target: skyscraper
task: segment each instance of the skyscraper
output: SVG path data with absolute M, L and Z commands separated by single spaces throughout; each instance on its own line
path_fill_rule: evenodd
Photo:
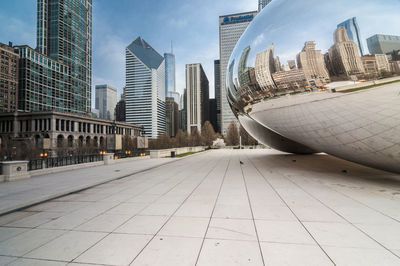
M 111 120 L 115 120 L 115 108 L 117 104 L 117 89 L 108 85 L 96 85 L 95 90 L 96 88 L 95 95 L 95 108 L 100 111 L 99 112 L 99 118 Z
M 134 124 L 142 125 L 144 129 L 144 135 L 155 139 L 157 136 L 166 132 L 166 116 L 165 93 L 165 63 L 164 58 L 145 41 L 140 36 L 126 48 L 126 122 Z
M 340 27 L 335 30 L 334 36 L 334 45 L 328 50 L 329 56 L 329 60 L 331 64 L 331 68 L 335 75 L 344 75 L 350 77 L 359 75 L 365 73 L 364 67 L 359 52 L 357 45 L 354 41 L 350 40 L 344 27 Z
M 165 88 L 166 96 L 171 97 L 167 94 L 170 92 L 175 92 L 176 90 L 176 83 L 175 64 L 175 56 L 172 52 L 170 53 L 164 53 L 165 65 L 165 80 L 166 80 L 165 84 Z
M 53 110 L 65 112 L 85 113 L 87 112 L 77 112 L 73 100 L 73 92 L 71 88 L 71 82 L 70 67 L 41 53 L 26 45 L 13 47 L 19 54 L 20 58 L 19 63 L 19 76 L 18 103 L 18 109 L 25 112 Z
M 226 71 L 231 54 L 237 42 L 249 24 L 258 13 L 255 11 L 242 13 L 227 15 L 219 17 L 219 32 L 220 54 L 220 78 L 221 82 L 220 89 L 220 104 L 221 110 L 220 129 L 222 134 L 226 134 L 227 129 L 231 121 L 237 121 L 233 113 L 227 100 L 226 89 Z
M 273 0 L 259 0 L 258 3 L 258 12 L 259 12 L 268 4 Z
M 91 85 L 92 63 L 92 0 L 71 0 L 67 1 L 61 0 L 37 0 L 37 49 L 40 53 L 60 62 L 70 68 L 71 85 L 63 95 L 64 99 L 60 99 L 66 104 L 65 108 L 71 112 L 83 114 L 90 113 L 91 103 Z
M 175 137 L 178 129 L 179 123 L 179 116 L 178 103 L 176 103 L 174 98 L 170 97 L 166 97 L 166 114 L 167 132 L 168 136 L 173 137 Z
M 369 50 L 370 54 L 388 54 L 393 52 L 394 51 L 400 51 L 400 36 L 390 35 L 377 34 L 372 36 L 367 39 L 367 43 Z
M 205 121 L 209 120 L 209 82 L 201 64 L 197 63 L 198 64 L 187 64 L 186 67 L 187 105 L 187 130 L 189 134 L 196 128 L 201 132 L 201 128 Z
M 18 73 L 19 55 L 14 50 L 11 43 L 7 45 L 0 43 L 0 51 L 1 55 L 0 64 L 0 112 L 13 112 L 17 111 L 18 107 Z
M 216 124 L 214 125 L 214 129 L 216 132 L 220 132 L 220 128 L 219 128 L 221 117 L 221 113 L 220 115 L 221 109 L 221 91 L 220 93 L 221 82 L 220 77 L 221 73 L 220 64 L 220 60 L 214 60 L 214 82 L 216 111 Z
M 350 40 L 354 41 L 357 45 L 361 56 L 364 54 L 363 49 L 362 41 L 359 27 L 357 21 L 356 17 L 351 18 L 337 25 L 338 29 L 340 27 L 344 27 Z
M 277 71 L 275 71 L 274 49 L 274 45 L 269 45 L 271 46 L 267 49 L 263 51 L 256 54 L 255 63 L 255 73 L 257 81 L 261 89 L 265 91 L 267 91 L 275 89 L 275 84 L 273 79 L 272 78 L 272 74 Z
M 308 81 L 314 84 L 318 87 L 330 82 L 330 78 L 327 69 L 325 65 L 324 57 L 320 50 L 315 50 L 316 45 L 314 41 L 306 41 L 303 49 L 297 56 L 297 60 L 298 68 L 303 70 Z

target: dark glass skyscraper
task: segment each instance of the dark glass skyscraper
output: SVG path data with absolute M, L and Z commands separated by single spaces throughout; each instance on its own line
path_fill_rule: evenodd
M 361 56 L 363 56 L 364 55 L 362 43 L 361 38 L 360 30 L 355 16 L 352 18 L 347 20 L 337 25 L 338 29 L 340 27 L 344 27 L 350 40 L 354 41 L 357 45 Z
M 67 104 L 66 109 L 71 112 L 84 114 L 90 113 L 91 101 L 91 83 L 92 61 L 92 0 L 37 0 L 37 50 L 41 53 L 68 66 L 70 70 L 71 80 L 71 85 L 68 91 L 64 94 L 68 98 L 63 100 Z

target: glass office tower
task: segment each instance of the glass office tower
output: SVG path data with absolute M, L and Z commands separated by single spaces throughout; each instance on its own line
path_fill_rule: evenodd
M 357 45 L 361 56 L 363 56 L 364 55 L 361 37 L 360 30 L 355 16 L 352 18 L 347 20 L 337 25 L 338 29 L 340 27 L 344 27 L 350 40 L 354 41 Z
M 92 62 L 92 0 L 37 0 L 37 50 L 41 53 L 68 66 L 70 70 L 71 80 L 71 87 L 65 94 L 66 99 L 62 100 L 67 103 L 67 110 L 71 112 L 83 114 L 90 113 L 91 101 L 91 84 Z
M 144 131 L 143 135 L 152 138 L 156 138 L 160 135 L 166 133 L 166 114 L 165 91 L 165 63 L 164 58 L 145 41 L 139 37 L 126 48 L 126 122 L 143 126 Z

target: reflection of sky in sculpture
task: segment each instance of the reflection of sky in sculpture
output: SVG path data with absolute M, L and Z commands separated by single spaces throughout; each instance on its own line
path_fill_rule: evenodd
M 247 66 L 254 66 L 256 54 L 274 44 L 275 46 L 274 56 L 279 56 L 282 65 L 287 65 L 287 61 L 295 59 L 297 54 L 301 51 L 306 41 L 315 41 L 317 50 L 321 50 L 324 54 L 333 43 L 333 34 L 338 24 L 352 17 L 356 17 L 360 28 L 364 51 L 369 52 L 366 43 L 366 38 L 376 34 L 400 35 L 399 24 L 400 26 L 400 0 L 387 0 L 383 1 L 375 0 L 338 0 L 332 1 L 322 0 L 306 0 L 302 1 L 286 0 L 274 0 L 256 17 L 238 43 L 233 52 L 231 58 L 235 58 L 239 59 L 244 48 L 250 44 L 251 48 L 247 61 Z M 238 72 L 238 64 L 235 64 L 234 74 Z

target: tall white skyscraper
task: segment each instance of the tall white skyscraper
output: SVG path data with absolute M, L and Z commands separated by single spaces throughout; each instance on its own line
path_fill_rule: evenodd
M 268 4 L 273 0 L 259 0 L 258 3 L 258 12 L 259 12 Z
M 95 89 L 95 108 L 100 111 L 99 112 L 99 118 L 111 120 L 115 120 L 115 109 L 117 102 L 117 89 L 108 85 L 96 85 Z
M 205 121 L 209 120 L 209 82 L 201 64 L 197 63 L 198 64 L 186 64 L 186 71 L 187 103 L 186 101 L 187 107 L 187 130 L 189 134 L 196 128 L 200 133 L 201 128 Z
M 165 92 L 165 63 L 164 58 L 139 36 L 138 38 L 129 45 L 126 49 L 126 122 L 134 124 L 142 125 L 144 130 L 144 135 L 153 139 L 166 132 L 166 115 Z
M 237 42 L 249 24 L 254 18 L 257 14 L 257 11 L 228 15 L 222 16 L 219 17 L 219 28 L 220 50 L 220 77 L 221 81 L 220 92 L 220 103 L 221 109 L 220 118 L 220 126 L 221 132 L 224 136 L 231 121 L 237 121 L 237 120 L 232 111 L 227 100 L 226 93 L 226 71 L 229 60 L 232 52 Z

